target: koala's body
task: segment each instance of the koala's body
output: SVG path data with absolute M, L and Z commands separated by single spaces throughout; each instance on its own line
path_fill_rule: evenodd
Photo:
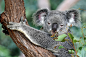
M 75 19 L 71 21 L 74 21 L 72 22 L 71 23 L 70 19 L 65 19 L 67 18 L 71 18 L 72 19 L 70 14 L 79 13 L 75 10 L 70 10 L 70 12 L 66 12 L 62 13 L 64 12 L 61 12 L 57 11 L 59 12 L 53 11 L 50 12 L 46 9 L 43 9 L 39 10 L 35 15 L 34 13 L 34 18 L 35 24 L 42 25 L 43 25 L 44 29 L 44 31 L 41 31 L 26 25 L 26 24 L 23 20 L 23 19 L 22 17 L 20 23 L 11 22 L 10 21 L 8 26 L 7 24 L 7 27 L 13 30 L 17 30 L 23 33 L 24 33 L 25 36 L 34 44 L 42 47 L 53 52 L 56 56 L 61 57 L 71 57 L 71 54 L 68 53 L 68 50 L 73 49 L 73 45 L 70 38 L 68 37 L 65 38 L 68 39 L 69 39 L 67 43 L 67 41 L 63 42 L 53 40 L 53 38 L 48 35 L 51 34 L 55 34 L 53 33 L 58 32 L 58 36 L 59 35 L 63 34 L 63 31 L 67 33 L 68 28 L 67 30 L 65 29 L 69 27 L 66 25 L 70 25 L 79 22 L 77 20 L 78 16 L 78 14 L 74 17 L 75 16 L 71 16 Z M 63 46 L 67 49 L 62 48 L 60 49 L 57 48 L 61 45 Z M 57 46 L 56 48 L 54 47 Z M 76 16 L 77 18 L 75 18 Z

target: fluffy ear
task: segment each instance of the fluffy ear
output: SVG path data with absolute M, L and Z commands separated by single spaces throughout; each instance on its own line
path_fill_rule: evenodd
M 78 10 L 72 9 L 73 10 L 68 10 L 66 13 L 66 17 L 68 22 L 67 25 L 70 26 L 76 26 L 80 25 L 81 18 L 80 20 L 80 14 Z
M 45 21 L 47 14 L 48 16 L 48 9 L 42 9 L 38 10 L 34 15 L 33 13 L 33 23 L 38 26 L 42 26 L 44 23 L 44 19 Z

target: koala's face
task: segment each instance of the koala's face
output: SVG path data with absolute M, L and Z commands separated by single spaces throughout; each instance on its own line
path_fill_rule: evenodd
M 79 21 L 78 18 L 79 20 L 79 14 L 77 10 L 70 10 L 65 12 L 55 11 L 57 10 L 49 11 L 47 9 L 43 9 L 38 11 L 37 12 L 34 16 L 34 22 L 35 24 L 43 26 L 44 31 L 48 33 L 53 34 L 58 33 L 58 35 L 60 35 L 66 33 L 67 33 L 68 30 L 70 25 L 72 25 L 72 26 L 80 22 Z
M 51 13 L 50 11 L 45 20 L 45 25 L 43 26 L 45 30 L 49 33 L 53 34 L 57 32 L 58 32 L 58 35 L 68 32 L 67 31 L 66 27 L 67 28 L 68 28 L 67 23 L 66 16 L 65 18 L 66 14 L 65 16 L 64 12 L 55 11 L 51 11 Z

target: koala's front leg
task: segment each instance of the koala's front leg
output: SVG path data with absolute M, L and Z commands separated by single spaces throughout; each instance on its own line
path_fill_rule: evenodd
M 10 22 L 9 21 L 9 25 L 6 26 L 12 30 L 18 30 L 20 26 L 20 23 Z

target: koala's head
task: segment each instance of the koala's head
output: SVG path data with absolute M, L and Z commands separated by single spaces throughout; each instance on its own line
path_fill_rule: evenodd
M 79 18 L 80 20 L 79 13 L 78 11 L 74 9 L 62 12 L 61 11 L 53 10 L 51 11 L 47 9 L 40 9 L 42 10 L 38 10 L 33 16 L 33 23 L 39 26 L 43 26 L 44 31 L 48 33 L 53 34 L 57 32 L 58 32 L 58 35 L 62 34 L 67 33 L 67 32 L 69 28 L 69 26 L 75 26 L 80 23 L 79 20 L 80 22 Z

